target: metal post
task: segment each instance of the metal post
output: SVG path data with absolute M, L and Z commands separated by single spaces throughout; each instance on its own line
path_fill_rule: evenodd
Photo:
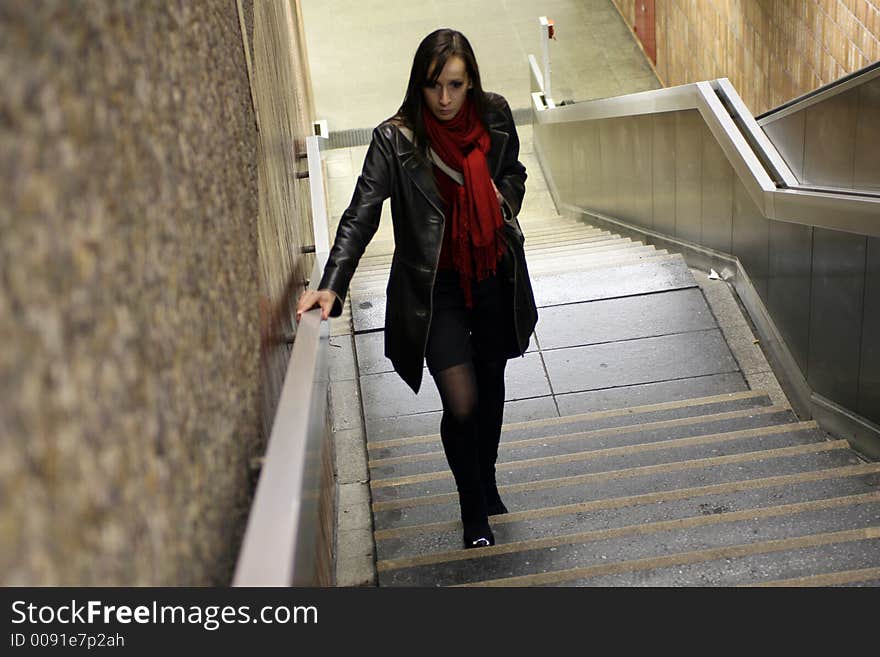
M 320 253 L 329 253 L 329 232 L 324 191 L 319 140 L 325 138 L 320 136 L 309 136 L 306 140 L 309 169 L 311 199 L 315 252 Z
M 554 107 L 555 105 L 552 100 L 551 77 L 551 67 L 549 47 L 549 40 L 555 38 L 554 31 L 554 21 L 542 15 L 539 19 L 543 58 L 543 80 L 545 101 L 548 107 Z

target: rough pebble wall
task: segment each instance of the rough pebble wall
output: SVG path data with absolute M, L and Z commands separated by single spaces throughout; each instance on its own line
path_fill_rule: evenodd
M 262 449 L 260 409 L 260 267 L 258 261 L 257 134 L 235 1 L 108 2 L 104 0 L 40 2 L 21 0 L 0 2 L 0 357 L 0 585 L 225 585 L 230 579 L 254 481 L 248 461 Z

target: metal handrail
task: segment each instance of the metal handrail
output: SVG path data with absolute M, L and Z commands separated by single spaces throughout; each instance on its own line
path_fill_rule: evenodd
M 328 437 L 326 427 L 329 374 L 328 356 L 329 324 L 321 320 L 321 309 L 315 309 L 302 314 L 288 364 L 264 460 L 232 582 L 232 586 L 308 586 L 316 583 L 318 562 L 316 550 L 320 522 L 319 514 L 321 451 Z M 309 287 L 313 290 L 319 282 L 328 252 L 327 225 L 322 172 L 318 137 L 308 137 L 307 145 L 316 254 Z
M 847 194 L 838 189 L 801 188 L 776 149 L 766 136 L 759 135 L 756 121 L 728 80 L 722 79 L 702 82 L 608 98 L 573 103 L 564 106 L 538 108 L 537 94 L 533 93 L 536 107 L 535 120 L 540 125 L 618 118 L 685 110 L 697 110 L 724 152 L 754 202 L 767 218 L 880 238 L 880 194 L 860 192 Z M 735 108 L 734 113 L 748 129 L 744 132 L 737 124 L 728 107 Z M 532 70 L 532 88 L 540 88 L 540 82 Z
M 820 87 L 819 87 L 754 117 L 760 126 L 764 126 L 832 97 L 880 76 L 880 60 Z

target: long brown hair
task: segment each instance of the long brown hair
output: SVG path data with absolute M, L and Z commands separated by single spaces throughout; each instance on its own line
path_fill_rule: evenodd
M 482 86 L 479 70 L 473 49 L 467 38 L 460 32 L 452 29 L 442 28 L 427 35 L 418 46 L 413 61 L 405 97 L 402 104 L 393 118 L 404 123 L 414 131 L 414 144 L 425 153 L 428 143 L 422 115 L 424 102 L 423 91 L 425 86 L 434 84 L 441 74 L 446 63 L 450 57 L 458 56 L 465 62 L 467 73 L 472 86 L 467 92 L 482 122 L 486 125 L 489 102 Z M 429 68 L 435 63 L 434 69 Z

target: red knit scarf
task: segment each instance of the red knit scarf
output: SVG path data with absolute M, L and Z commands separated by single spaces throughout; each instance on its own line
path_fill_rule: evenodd
M 439 121 L 428 108 L 424 106 L 423 117 L 430 145 L 437 155 L 451 168 L 463 173 L 464 184 L 458 186 L 451 210 L 451 237 L 453 265 L 459 274 L 467 308 L 472 307 L 471 282 L 483 280 L 495 272 L 498 260 L 504 249 L 504 242 L 496 236 L 503 224 L 500 205 L 495 192 L 486 157 L 491 145 L 489 133 L 479 118 L 474 105 L 468 98 L 454 118 L 446 122 Z

